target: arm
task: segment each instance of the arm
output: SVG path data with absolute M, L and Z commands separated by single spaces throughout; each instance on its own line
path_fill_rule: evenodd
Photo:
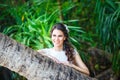
M 78 53 L 74 55 L 74 61 L 71 65 L 71 63 L 63 62 L 61 62 L 62 64 L 72 67 L 77 70 L 85 74 L 89 75 L 90 74 L 88 68 L 86 66 L 83 62 Z
M 82 60 L 78 53 L 74 55 L 74 60 L 75 64 L 70 65 L 77 70 L 88 75 L 90 74 L 88 68 L 87 67 Z

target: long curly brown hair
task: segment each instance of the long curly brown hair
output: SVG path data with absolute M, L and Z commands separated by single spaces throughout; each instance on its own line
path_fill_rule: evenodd
M 74 49 L 70 43 L 69 41 L 69 37 L 67 27 L 66 29 L 67 25 L 66 27 L 65 25 L 61 23 L 58 23 L 54 25 L 51 31 L 51 36 L 54 29 L 56 29 L 61 30 L 65 36 L 66 38 L 66 40 L 64 40 L 63 45 L 63 50 L 64 50 L 66 55 L 68 59 L 66 59 L 70 62 L 72 62 L 74 57 L 73 58 Z

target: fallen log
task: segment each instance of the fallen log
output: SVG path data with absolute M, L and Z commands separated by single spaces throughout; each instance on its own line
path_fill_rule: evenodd
M 39 54 L 39 53 L 32 49 L 23 45 L 8 37 L 7 36 L 0 33 L 0 65 L 5 67 L 11 70 L 12 71 L 14 71 L 19 74 L 25 77 L 29 80 L 95 80 L 95 79 L 88 76 L 79 72 L 76 70 L 72 68 L 71 67 L 56 63 L 54 61 L 47 57 Z

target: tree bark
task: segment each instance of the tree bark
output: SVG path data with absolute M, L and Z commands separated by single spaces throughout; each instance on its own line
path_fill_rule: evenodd
M 94 80 L 94 79 L 90 77 L 79 72 L 72 68 L 71 67 L 56 63 L 54 61 L 47 57 L 39 54 L 39 53 L 35 51 L 30 48 L 23 45 L 8 37 L 0 33 L 0 65 L 6 67 L 11 70 L 16 72 L 25 77 L 29 80 Z

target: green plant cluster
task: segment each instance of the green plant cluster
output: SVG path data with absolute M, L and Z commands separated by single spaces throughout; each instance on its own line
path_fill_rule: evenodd
M 102 46 L 102 48 L 113 55 L 112 59 L 111 60 L 113 69 L 117 75 L 120 75 L 120 62 L 119 64 L 120 60 L 120 20 L 119 22 L 120 18 L 120 3 L 116 1 L 115 3 L 115 1 L 105 0 L 105 2 L 104 2 L 97 0 L 96 5 L 96 13 L 98 13 L 97 15 L 98 17 L 96 29 L 97 33 L 98 33 L 101 40 Z
M 11 5 L 9 10 L 12 11 L 8 13 L 12 15 L 10 16 L 12 16 L 16 19 L 15 22 L 15 23 L 17 23 L 10 26 L 6 26 L 8 27 L 4 28 L 3 33 L 8 35 L 19 42 L 34 49 L 39 49 L 47 47 L 52 47 L 51 41 L 50 38 L 50 33 L 51 27 L 52 27 L 54 23 L 58 22 L 65 22 L 61 20 L 59 18 L 59 12 L 60 12 L 58 8 L 55 9 L 55 6 L 53 6 L 57 4 L 49 3 L 49 0 L 48 1 L 44 0 L 42 1 L 36 0 L 34 1 L 29 1 L 23 4 L 23 6 L 21 6 L 13 7 Z M 75 33 L 71 33 L 70 36 L 80 37 L 79 35 L 75 35 L 81 33 L 85 32 L 79 27 L 77 26 L 68 26 L 69 30 Z M 72 8 L 71 6 L 67 6 L 67 7 L 64 8 L 66 9 L 63 9 L 64 12 Z M 76 42 L 78 41 L 73 38 L 75 37 L 70 37 L 70 38 L 72 42 Z M 70 20 L 69 21 L 65 21 L 66 24 L 68 22 L 73 22 L 76 20 Z M 52 5 L 54 9 L 52 11 L 51 8 L 52 8 L 51 5 Z
M 68 25 L 68 27 L 70 31 L 70 41 L 77 49 L 81 56 L 84 61 L 88 61 L 89 60 L 89 56 L 84 53 L 86 53 L 88 48 L 91 47 L 97 47 L 104 50 L 109 53 L 113 56 L 111 60 L 113 69 L 115 72 L 115 74 L 119 75 L 120 69 L 120 63 L 119 65 L 120 59 L 120 21 L 119 23 L 120 17 L 120 4 L 119 0 L 69 0 L 65 1 L 61 0 L 17 0 L 19 1 L 13 0 L 1 0 L 0 5 L 0 25 L 0 32 L 1 32 L 9 36 L 19 42 L 35 50 L 36 50 L 48 47 L 52 47 L 52 45 L 50 37 L 50 31 L 53 25 L 58 22 L 62 22 Z
M 1 4 L 2 9 L 6 9 L 0 14 L 6 13 L 1 17 L 1 21 L 3 21 L 3 22 L 0 28 L 1 28 L 1 32 L 5 34 L 19 42 L 27 46 L 32 48 L 32 49 L 36 50 L 44 48 L 52 47 L 51 39 L 50 38 L 50 31 L 53 25 L 57 22 L 63 22 L 67 24 L 69 23 L 73 23 L 77 21 L 78 20 L 72 20 L 66 21 L 62 20 L 59 18 L 61 10 L 59 10 L 57 2 L 53 4 L 50 0 L 41 0 L 27 1 L 23 2 L 19 0 L 18 2 L 14 1 L 10 0 L 12 1 L 4 1 L 3 0 L 4 4 Z M 78 37 L 82 37 L 81 36 L 77 34 L 81 34 L 85 32 L 79 26 L 75 26 L 69 25 L 68 27 L 70 31 L 70 40 L 73 44 L 77 44 L 78 42 L 79 41 L 75 39 Z M 72 5 L 68 6 L 67 2 L 62 5 L 65 7 L 62 11 L 65 12 L 69 11 L 69 10 L 75 6 Z M 19 76 L 13 72 L 14 77 L 16 80 Z M 9 16 L 8 18 L 9 20 L 7 24 L 6 21 L 7 19 L 4 17 Z M 9 6 L 9 10 L 8 8 Z M 20 5 L 21 4 L 23 5 Z M 13 21 L 10 21 L 11 20 Z M 74 33 L 71 33 L 72 32 Z

